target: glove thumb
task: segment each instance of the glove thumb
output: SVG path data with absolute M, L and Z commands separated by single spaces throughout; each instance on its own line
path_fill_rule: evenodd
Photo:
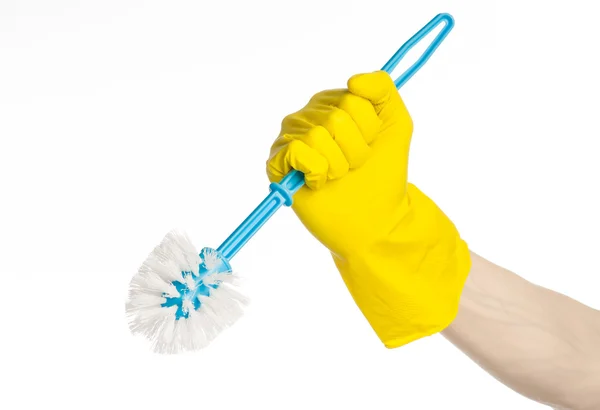
M 359 74 L 352 76 L 348 81 L 347 85 L 350 92 L 371 102 L 375 108 L 378 114 L 389 103 L 398 104 L 401 100 L 394 82 L 388 73 L 384 71 L 377 71 L 371 73 Z

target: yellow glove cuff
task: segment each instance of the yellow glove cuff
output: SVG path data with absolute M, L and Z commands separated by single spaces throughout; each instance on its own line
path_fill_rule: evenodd
M 441 331 L 451 323 L 456 316 L 462 290 L 471 267 L 470 254 L 466 243 L 461 239 L 455 226 L 434 202 L 413 185 L 409 184 L 405 198 L 398 213 L 398 218 L 369 243 L 340 255 L 334 255 L 334 260 L 353 298 L 380 339 L 389 348 L 395 348 Z

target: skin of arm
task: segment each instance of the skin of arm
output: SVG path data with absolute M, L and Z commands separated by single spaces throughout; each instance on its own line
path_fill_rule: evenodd
M 584 305 L 566 296 L 533 284 L 471 252 L 472 268 L 461 297 L 459 312 L 452 324 L 442 332 L 445 337 L 481 367 L 501 382 L 522 395 L 558 410 L 600 410 L 600 312 Z

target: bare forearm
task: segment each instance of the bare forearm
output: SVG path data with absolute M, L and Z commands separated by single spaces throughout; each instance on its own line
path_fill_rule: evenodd
M 472 269 L 461 298 L 459 314 L 450 327 L 443 332 L 444 336 L 483 368 L 499 380 L 516 391 L 532 399 L 559 409 L 587 410 L 600 409 L 600 312 L 558 293 L 532 284 L 512 273 L 472 253 Z

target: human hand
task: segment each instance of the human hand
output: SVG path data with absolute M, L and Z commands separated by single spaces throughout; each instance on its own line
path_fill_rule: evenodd
M 455 316 L 461 291 L 468 272 L 470 261 L 467 246 L 460 238 L 453 224 L 432 201 L 407 181 L 408 158 L 413 126 L 411 118 L 391 78 L 385 71 L 356 75 L 349 79 L 347 89 L 328 90 L 316 94 L 305 107 L 283 119 L 280 136 L 273 144 L 267 166 L 267 173 L 271 182 L 278 181 L 293 168 L 304 172 L 306 185 L 295 194 L 293 209 L 307 229 L 330 250 L 345 283 L 362 312 L 386 346 L 395 347 L 441 330 L 449 324 Z

